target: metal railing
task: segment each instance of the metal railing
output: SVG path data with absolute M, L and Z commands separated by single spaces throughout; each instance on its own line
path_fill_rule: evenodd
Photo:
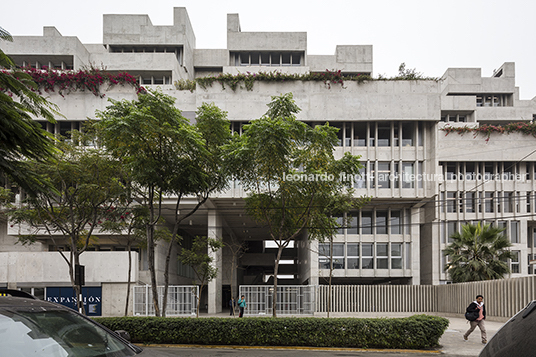
M 315 311 L 315 304 L 316 286 L 297 285 L 299 286 L 277 286 L 276 313 L 279 315 L 313 315 Z M 245 295 L 247 306 L 244 315 L 272 315 L 273 307 L 273 286 L 266 286 L 250 285 L 248 286 L 240 286 L 239 291 L 240 296 Z
M 166 311 L 166 316 L 191 315 L 195 315 L 196 311 L 196 297 L 199 293 L 199 287 L 194 285 L 190 286 L 168 286 L 168 295 Z M 153 302 L 153 296 L 151 286 L 147 285 L 143 286 L 135 286 L 133 289 L 133 316 L 154 316 L 155 312 Z M 163 299 L 164 287 L 159 285 L 158 292 L 159 303 L 160 309 L 163 305 Z
M 329 286 L 324 285 L 318 286 L 299 285 L 295 286 L 278 286 L 276 309 L 277 315 L 310 315 L 328 312 L 328 301 L 331 302 L 329 311 L 336 313 L 380 312 L 421 313 L 431 312 L 436 313 L 463 314 L 468 304 L 479 294 L 484 296 L 488 317 L 509 318 L 536 298 L 536 276 L 456 284 L 436 285 L 336 285 L 331 287 L 331 298 L 329 298 Z M 247 304 L 245 315 L 272 315 L 273 286 L 257 285 L 244 285 L 239 287 L 239 295 L 245 295 Z M 196 296 L 199 292 L 199 286 L 169 286 L 167 316 L 188 315 L 195 314 L 196 304 Z M 134 316 L 147 316 L 154 315 L 154 310 L 150 286 L 135 286 L 134 291 Z M 163 287 L 159 287 L 160 306 L 162 306 Z

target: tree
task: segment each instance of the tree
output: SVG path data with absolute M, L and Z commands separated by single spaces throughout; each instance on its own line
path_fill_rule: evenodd
M 239 260 L 243 255 L 247 249 L 245 242 L 237 237 L 233 234 L 230 235 L 229 242 L 225 244 L 231 254 L 230 271 L 230 280 L 231 294 L 231 298 L 237 297 L 238 294 L 235 294 L 235 284 L 234 277 L 236 270 L 239 265 Z M 233 311 L 233 317 L 235 314 L 236 303 L 230 307 Z
M 117 240 L 122 244 L 126 244 L 126 249 L 128 253 L 127 285 L 126 294 L 124 316 L 128 316 L 131 283 L 132 261 L 132 250 L 133 246 L 138 246 L 143 245 L 144 239 L 144 228 L 146 220 L 146 210 L 142 207 L 132 207 L 132 199 L 127 199 L 121 207 L 114 207 L 111 211 L 111 216 L 106 218 L 100 227 L 102 231 L 110 232 L 114 235 L 112 240 Z
M 209 238 L 205 236 L 196 236 L 193 240 L 191 249 L 182 248 L 179 256 L 181 261 L 185 264 L 191 266 L 194 271 L 197 280 L 200 284 L 199 295 L 196 296 L 197 302 L 196 317 L 199 317 L 200 300 L 200 296 L 205 285 L 214 279 L 217 275 L 218 269 L 212 265 L 213 259 L 210 254 L 211 251 L 213 253 L 223 247 L 223 243 L 218 239 Z
M 502 233 L 505 229 L 493 227 L 489 224 L 482 225 L 479 221 L 478 225 L 468 224 L 462 225 L 462 230 L 451 235 L 452 242 L 442 253 L 450 259 L 445 268 L 454 283 L 498 279 L 502 279 L 505 275 L 511 273 L 507 261 L 515 257 L 508 248 L 512 246 L 507 237 Z
M 100 141 L 111 155 L 121 160 L 129 172 L 135 190 L 133 194 L 138 204 L 146 207 L 148 215 L 145 225 L 149 268 L 155 315 L 160 316 L 162 311 L 159 306 L 155 265 L 155 234 L 162 217 L 162 201 L 165 194 L 176 192 L 177 180 L 182 184 L 190 184 L 190 179 L 194 182 L 200 178 L 191 166 L 199 167 L 196 159 L 202 157 L 206 149 L 200 134 L 188 122 L 174 105 L 175 99 L 156 90 L 141 95 L 134 101 L 108 99 L 112 103 L 105 111 L 96 113 L 101 120 L 95 124 Z
M 53 162 L 30 162 L 33 175 L 42 177 L 52 189 L 27 198 L 22 207 L 9 213 L 13 224 L 27 224 L 34 230 L 33 234 L 19 236 L 19 240 L 24 244 L 30 244 L 39 240 L 51 240 L 62 257 L 68 265 L 71 283 L 76 294 L 78 308 L 83 311 L 83 303 L 79 298 L 81 291 L 81 283 L 75 280 L 75 271 L 80 264 L 80 257 L 88 248 L 94 239 L 93 234 L 99 224 L 108 218 L 115 205 L 122 200 L 125 194 L 125 186 L 122 180 L 121 166 L 116 160 L 112 160 L 99 150 L 85 147 L 77 147 L 68 143 L 58 144 L 61 149 Z
M 34 175 L 28 160 L 44 161 L 51 158 L 54 153 L 53 137 L 41 128 L 34 118 L 43 118 L 51 122 L 55 123 L 55 115 L 59 115 L 57 106 L 51 103 L 35 92 L 37 85 L 28 74 L 16 68 L 13 61 L 0 49 L 0 68 L 6 68 L 0 71 L 0 171 L 6 174 L 29 194 L 33 195 L 42 190 L 44 185 L 40 177 Z M 10 34 L 0 27 L 0 39 L 9 41 L 13 40 Z
M 276 318 L 277 288 L 277 279 L 279 264 L 283 250 L 294 240 L 306 232 L 309 239 L 321 240 L 333 234 L 335 218 L 327 214 L 326 207 L 343 202 L 356 202 L 352 190 L 348 185 L 361 167 L 358 157 L 347 153 L 340 159 L 336 160 L 333 153 L 337 138 L 337 129 L 328 124 L 311 127 L 297 120 L 295 115 L 300 110 L 293 100 L 292 92 L 273 98 L 266 115 L 245 126 L 243 135 L 235 140 L 230 146 L 228 157 L 230 169 L 248 192 L 246 200 L 246 211 L 258 222 L 266 226 L 271 238 L 278 248 L 274 267 L 273 314 Z
M 164 292 L 162 312 L 162 316 L 165 316 L 166 311 L 169 280 L 169 270 L 173 245 L 179 239 L 178 234 L 179 227 L 182 222 L 193 214 L 207 201 L 211 194 L 220 191 L 227 186 L 227 175 L 224 169 L 223 148 L 229 141 L 231 137 L 229 120 L 226 113 L 213 104 L 203 103 L 196 112 L 196 122 L 193 128 L 202 138 L 204 150 L 196 151 L 197 155 L 185 156 L 178 166 L 174 167 L 175 171 L 168 176 L 170 183 L 169 192 L 176 196 L 174 214 L 173 228 L 167 251 L 164 276 Z M 181 200 L 188 195 L 197 197 L 197 204 L 191 209 L 180 209 Z

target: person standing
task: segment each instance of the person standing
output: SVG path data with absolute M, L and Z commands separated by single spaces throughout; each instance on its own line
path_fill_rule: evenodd
M 473 321 L 470 321 L 470 327 L 464 335 L 464 340 L 468 341 L 468 337 L 475 329 L 478 326 L 481 332 L 481 339 L 483 344 L 487 344 L 487 339 L 486 330 L 484 322 L 486 315 L 486 310 L 484 304 L 482 295 L 477 295 L 475 300 L 468 306 L 466 312 L 474 314 L 479 316 Z
M 234 315 L 234 311 L 236 306 L 236 302 L 234 297 L 233 296 L 229 302 L 230 310 L 230 316 L 233 316 Z
M 243 294 L 240 299 L 238 301 L 239 312 L 239 316 L 240 318 L 243 317 L 244 311 L 247 305 L 246 302 L 245 297 Z

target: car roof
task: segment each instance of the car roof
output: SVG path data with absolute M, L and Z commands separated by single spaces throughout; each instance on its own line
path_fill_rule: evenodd
M 18 297 L 8 296 L 0 296 L 0 307 L 6 308 L 25 307 L 33 307 L 47 309 L 67 309 L 59 304 L 56 304 L 42 300 Z

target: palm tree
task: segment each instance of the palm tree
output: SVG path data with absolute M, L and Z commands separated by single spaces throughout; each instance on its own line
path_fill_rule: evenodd
M 452 242 L 442 253 L 451 258 L 445 268 L 454 283 L 499 279 L 510 273 L 508 263 L 508 259 L 515 258 L 508 248 L 512 246 L 507 237 L 503 234 L 504 228 L 499 228 L 493 227 L 489 224 L 481 225 L 479 221 L 478 225 L 468 224 L 463 225 L 461 232 L 457 232 L 451 235 Z
M 32 176 L 25 159 L 45 160 L 51 158 L 54 151 L 53 139 L 41 127 L 39 123 L 32 119 L 37 118 L 43 118 L 51 122 L 55 122 L 55 116 L 59 115 L 57 106 L 51 103 L 34 91 L 38 88 L 30 75 L 17 68 L 11 59 L 0 48 L 0 68 L 8 70 L 0 70 L 0 173 L 7 174 L 13 181 L 26 190 L 27 193 L 34 194 L 43 187 L 43 182 L 37 177 Z M 12 36 L 4 29 L 0 27 L 0 40 L 13 41 Z

